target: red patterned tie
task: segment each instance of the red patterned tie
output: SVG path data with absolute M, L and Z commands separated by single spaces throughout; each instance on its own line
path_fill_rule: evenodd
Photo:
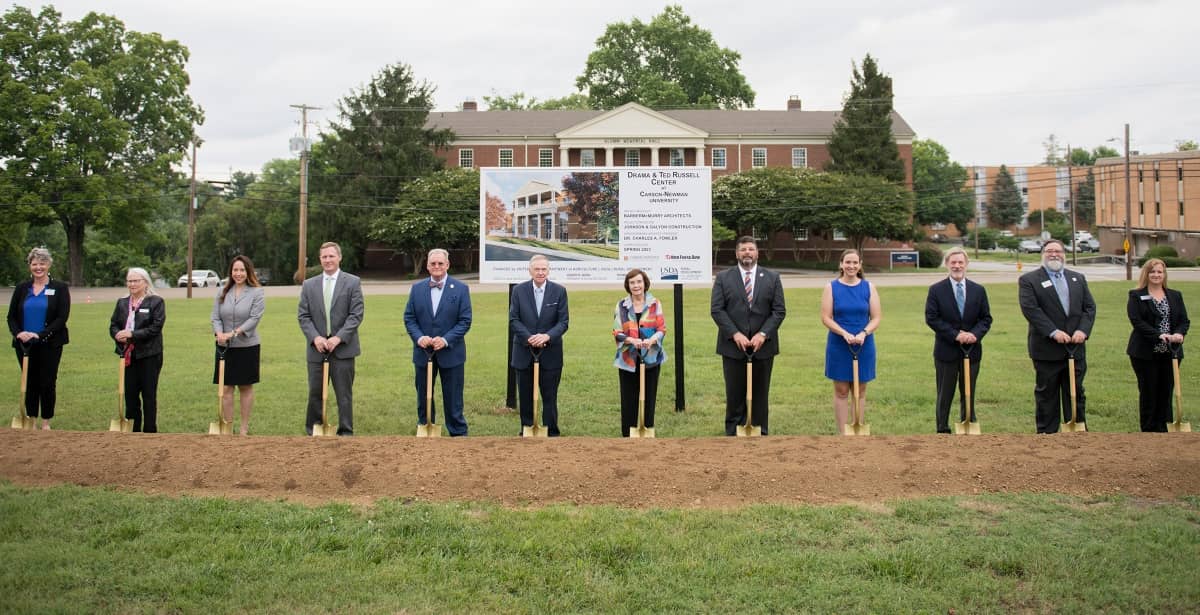
M 744 285 L 746 297 L 748 302 L 752 302 L 753 295 L 752 290 L 752 277 L 750 272 L 746 272 L 744 280 Z

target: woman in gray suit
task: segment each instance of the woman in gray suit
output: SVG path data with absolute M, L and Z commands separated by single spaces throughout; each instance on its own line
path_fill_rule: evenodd
M 215 299 L 211 319 L 217 346 L 217 362 L 223 352 L 225 361 L 224 388 L 222 395 L 222 412 L 224 420 L 233 422 L 233 396 L 235 386 L 239 391 L 239 403 L 241 418 L 239 433 L 246 436 L 253 400 L 253 385 L 259 381 L 260 363 L 260 340 L 255 330 L 265 310 L 264 291 L 257 277 L 251 259 L 239 254 L 231 263 L 227 281 Z M 217 365 L 214 365 L 214 384 L 218 383 Z

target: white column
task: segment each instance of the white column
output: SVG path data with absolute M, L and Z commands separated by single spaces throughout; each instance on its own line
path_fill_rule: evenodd
M 606 160 L 605 167 L 612 167 L 616 166 L 614 163 L 613 157 L 614 147 L 605 147 L 606 156 Z
M 569 152 L 570 148 L 566 146 L 560 146 L 559 150 L 560 158 L 560 162 L 559 166 L 564 167 L 569 167 Z
M 651 166 L 659 167 L 659 149 L 656 145 L 652 145 L 650 149 L 651 149 Z
M 696 154 L 696 166 L 705 166 L 705 146 L 695 146 Z

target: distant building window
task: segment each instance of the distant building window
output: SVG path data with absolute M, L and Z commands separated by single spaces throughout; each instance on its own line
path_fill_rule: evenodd
M 793 227 L 792 232 L 793 237 L 795 241 L 808 241 L 809 237 L 809 228 L 799 228 Z
M 752 167 L 758 168 L 759 167 L 765 167 L 767 164 L 767 152 L 766 148 L 752 148 Z
M 807 148 L 792 148 L 792 168 L 807 168 Z
M 684 166 L 685 163 L 684 152 L 682 148 L 670 148 L 670 166 Z
M 499 167 L 513 167 L 513 150 L 510 148 L 504 148 L 499 150 Z
M 473 168 L 474 164 L 473 149 L 460 149 L 459 154 L 459 166 L 462 168 Z
M 764 230 L 760 231 L 757 227 L 752 227 L 751 232 L 751 236 L 760 244 L 763 242 L 767 241 L 767 232 Z
M 633 167 L 640 166 L 640 149 L 625 149 L 625 166 Z
M 553 149 L 549 148 L 539 148 L 539 167 L 553 167 L 554 156 Z
M 727 167 L 727 153 L 726 148 L 713 148 L 712 153 L 712 165 L 714 168 L 723 169 Z
M 840 230 L 835 229 L 832 234 L 833 241 L 845 241 L 847 238 L 844 232 Z
M 595 149 L 582 149 L 580 152 L 580 167 L 595 167 L 596 165 Z

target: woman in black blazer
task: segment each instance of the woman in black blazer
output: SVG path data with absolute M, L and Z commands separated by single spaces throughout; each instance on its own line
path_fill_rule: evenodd
M 15 287 L 11 299 L 7 318 L 19 366 L 24 355 L 28 353 L 29 361 L 25 407 L 27 417 L 42 417 L 42 429 L 49 430 L 56 403 L 56 382 L 63 346 L 69 342 L 66 324 L 70 311 L 70 297 L 68 286 L 63 282 L 50 279 L 49 272 L 52 262 L 51 254 L 46 248 L 33 248 L 26 257 L 32 277 Z
M 1167 276 L 1165 262 L 1153 257 L 1142 268 L 1138 288 L 1129 292 L 1127 311 L 1132 327 L 1127 349 L 1138 382 L 1140 422 L 1142 432 L 1167 432 L 1166 424 L 1172 421 L 1173 372 L 1171 362 L 1172 356 L 1184 357 L 1182 345 L 1190 324 L 1180 291 L 1167 288 Z
M 125 393 L 125 417 L 134 421 L 133 432 L 157 433 L 157 387 L 163 361 L 162 329 L 165 323 L 165 304 L 162 298 L 155 294 L 149 274 L 145 269 L 134 267 L 127 271 L 127 287 L 129 295 L 118 300 L 110 321 L 110 335 L 116 343 L 116 354 L 123 356 L 126 367 L 124 375 Z

